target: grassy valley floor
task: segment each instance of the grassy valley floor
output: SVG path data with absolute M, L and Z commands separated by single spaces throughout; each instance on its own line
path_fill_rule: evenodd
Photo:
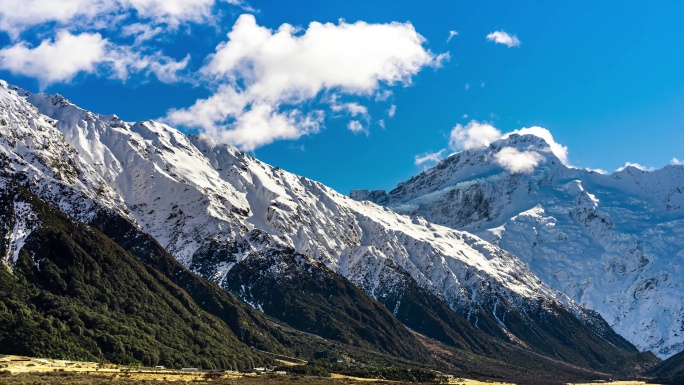
M 84 385 L 96 385 L 105 384 L 128 385 L 145 383 L 157 385 L 182 383 L 189 384 L 210 383 L 214 385 L 255 385 L 259 384 L 302 385 L 333 384 L 392 384 L 396 385 L 413 384 L 410 382 L 394 381 L 353 377 L 331 373 L 331 377 L 297 376 L 280 373 L 245 373 L 210 371 L 174 370 L 162 368 L 146 368 L 63 360 L 42 359 L 18 356 L 1 356 L 0 361 L 0 385 L 61 385 L 65 384 Z M 459 378 L 443 378 L 441 383 L 456 385 L 515 385 L 507 382 L 493 382 Z M 592 384 L 635 385 L 657 385 L 636 381 L 620 381 L 616 382 L 596 382 Z M 574 385 L 588 385 L 591 383 L 573 384 Z

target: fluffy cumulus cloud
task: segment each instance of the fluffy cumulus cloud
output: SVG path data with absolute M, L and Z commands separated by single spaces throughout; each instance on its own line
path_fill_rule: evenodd
M 23 41 L 0 50 L 0 69 L 5 69 L 14 73 L 35 78 L 39 81 L 42 87 L 59 82 L 67 82 L 79 73 L 94 73 L 105 65 L 112 77 L 125 80 L 131 72 L 141 72 L 154 73 L 160 81 L 169 82 L 177 81 L 177 72 L 183 69 L 187 64 L 188 58 L 182 61 L 176 61 L 158 53 L 153 55 L 143 55 L 128 48 L 120 47 L 115 45 L 97 33 L 89 33 L 73 34 L 64 30 L 58 32 L 54 40 L 43 40 L 39 45 L 32 47 Z
M 108 42 L 98 34 L 83 33 L 78 36 L 62 30 L 53 41 L 45 40 L 36 47 L 31 47 L 22 42 L 6 48 L 0 49 L 0 68 L 19 74 L 37 78 L 43 85 L 70 80 L 79 72 L 93 73 L 103 58 Z
M 341 21 L 337 24 L 313 22 L 303 31 L 286 23 L 275 31 L 258 25 L 254 16 L 245 14 L 239 17 L 228 36 L 228 40 L 218 46 L 200 72 L 206 79 L 216 85 L 215 92 L 209 97 L 198 101 L 188 108 L 170 111 L 165 119 L 171 123 L 195 128 L 222 141 L 230 142 L 245 150 L 251 150 L 280 139 L 293 139 L 319 131 L 323 122 L 325 105 L 313 112 L 305 112 L 300 108 L 301 103 L 324 104 L 320 97 L 322 93 L 331 92 L 341 96 L 362 96 L 370 99 L 381 94 L 384 87 L 400 84 L 410 84 L 413 76 L 426 66 L 439 66 L 446 56 L 433 54 L 423 46 L 424 39 L 410 23 L 371 24 L 360 21 L 352 24 Z M 269 110 L 268 114 L 256 115 L 281 121 L 280 129 L 271 129 L 263 122 L 245 121 L 244 116 L 249 115 L 255 117 L 254 108 Z M 347 104 L 336 108 L 349 112 L 352 116 L 367 113 L 360 105 Z M 353 120 L 347 127 L 355 133 L 365 129 L 358 120 Z
M 670 162 L 671 165 L 684 165 L 684 160 L 680 160 L 674 157 L 673 157 Z
M 451 131 L 449 139 L 449 148 L 454 151 L 467 150 L 479 147 L 484 147 L 489 146 L 490 143 L 501 138 L 502 134 L 499 130 L 492 125 L 488 123 L 472 120 L 466 125 L 457 124 Z
M 176 31 L 181 23 L 212 24 L 217 16 L 216 5 L 220 3 L 243 5 L 239 0 L 49 0 L 3 0 L 0 9 L 0 30 L 9 36 L 10 44 L 0 50 L 0 68 L 16 74 L 36 78 L 42 87 L 61 82 L 69 82 L 80 73 L 114 78 L 126 81 L 131 74 L 153 74 L 163 82 L 176 82 L 187 78 L 178 75 L 187 67 L 189 57 L 174 59 L 165 55 L 157 48 L 144 44 L 159 35 Z
M 548 129 L 537 126 L 527 128 L 523 128 L 506 134 L 501 138 L 507 138 L 511 135 L 515 134 L 520 135 L 533 135 L 543 139 L 549 146 L 554 155 L 562 162 L 567 165 L 568 161 L 568 148 L 556 142 L 551 133 Z
M 454 151 L 470 150 L 487 147 L 495 141 L 508 139 L 513 135 L 532 135 L 544 140 L 549 147 L 535 145 L 525 142 L 520 142 L 507 146 L 504 141 L 504 147 L 496 151 L 493 155 L 494 162 L 509 171 L 515 173 L 530 173 L 547 158 L 545 154 L 553 153 L 563 164 L 568 164 L 568 148 L 556 142 L 549 130 L 538 126 L 522 128 L 505 134 L 489 123 L 472 120 L 466 125 L 458 124 L 452 129 L 449 136 L 448 149 Z M 414 163 L 418 166 L 439 162 L 447 150 L 446 148 L 437 152 L 418 155 L 414 157 Z
M 500 31 L 496 31 L 491 33 L 486 36 L 487 40 L 491 41 L 495 43 L 505 45 L 510 48 L 512 47 L 516 47 L 520 46 L 521 42 L 515 35 L 511 35 L 502 30 Z

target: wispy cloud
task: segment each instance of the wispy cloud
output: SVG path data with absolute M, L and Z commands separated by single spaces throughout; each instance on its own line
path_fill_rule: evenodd
M 348 123 L 347 128 L 354 133 L 362 133 L 360 132 L 366 133 L 366 135 L 370 134 L 360 121 L 356 120 L 353 120 Z
M 448 32 L 450 33 L 449 34 L 447 39 L 446 41 L 448 44 L 451 40 L 453 38 L 459 34 L 457 31 L 453 30 L 452 30 Z
M 617 169 L 616 172 L 619 172 L 625 170 L 625 169 L 630 167 L 638 169 L 642 171 L 652 171 L 656 169 L 654 167 L 650 167 L 644 166 L 638 163 L 628 162 L 626 162 L 625 165 Z
M 134 19 L 153 25 L 164 25 L 170 28 L 176 28 L 179 24 L 187 22 L 206 23 L 214 18 L 214 6 L 218 4 L 216 0 L 63 0 L 3 0 L 0 10 L 0 31 L 5 31 L 14 39 L 18 38 L 23 31 L 35 26 L 45 24 L 55 24 L 60 28 L 77 28 L 84 29 L 98 25 L 110 27 L 115 26 L 123 20 Z M 234 0 L 224 1 L 244 8 L 244 3 Z
M 387 115 L 391 118 L 393 118 L 395 116 L 396 112 L 396 105 L 392 104 L 389 109 L 388 108 Z
M 420 154 L 421 155 L 415 155 L 414 160 L 414 164 L 417 166 L 435 164 L 442 160 L 447 150 L 443 149 L 437 152 Z
M 502 30 L 500 31 L 496 31 L 491 33 L 486 36 L 487 40 L 491 41 L 496 43 L 505 45 L 510 48 L 513 47 L 517 47 L 521 45 L 521 41 L 515 35 L 511 35 Z
M 338 104 L 334 104 L 330 107 L 332 111 L 337 112 L 345 111 L 352 116 L 359 116 L 368 117 L 369 115 L 367 107 L 354 102 L 350 102 L 348 103 Z
M 673 157 L 670 162 L 671 165 L 684 165 L 684 160 L 680 160 L 674 157 Z

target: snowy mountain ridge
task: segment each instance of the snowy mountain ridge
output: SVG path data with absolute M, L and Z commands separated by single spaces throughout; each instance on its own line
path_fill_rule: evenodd
M 355 201 L 321 184 L 268 165 L 231 147 L 200 136 L 186 135 L 169 126 L 153 121 L 127 123 L 112 115 L 97 115 L 79 108 L 58 95 L 32 94 L 0 84 L 1 117 L 12 124 L 0 123 L 0 143 L 7 158 L 2 170 L 17 179 L 29 168 L 34 174 L 27 188 L 74 217 L 87 223 L 97 210 L 111 210 L 149 234 L 185 266 L 233 292 L 257 309 L 269 309 L 255 282 L 243 281 L 231 274 L 237 266 L 285 282 L 299 271 L 314 272 L 320 263 L 349 280 L 400 317 L 408 320 L 411 310 L 407 288 L 413 285 L 441 300 L 475 326 L 525 347 L 527 343 L 542 344 L 546 352 L 554 350 L 538 334 L 552 318 L 571 314 L 584 324 L 582 333 L 605 336 L 607 344 L 618 343 L 600 318 L 542 282 L 517 257 L 471 234 L 402 215 L 372 203 Z M 68 165 L 47 162 L 42 159 L 68 159 Z M 42 144 L 35 147 L 34 131 L 41 132 Z M 34 167 L 23 159 L 35 159 L 42 167 Z
M 371 292 L 378 283 L 367 277 L 360 279 L 359 274 L 375 270 L 366 265 L 371 261 L 388 259 L 409 270 L 422 286 L 431 287 L 455 301 L 467 302 L 454 271 L 471 270 L 492 277 L 505 289 L 520 296 L 558 301 L 557 295 L 520 267 L 516 259 L 467 234 L 395 214 L 374 204 L 357 202 L 318 183 L 267 165 L 227 145 L 219 144 L 208 138 L 185 135 L 166 125 L 151 121 L 129 124 L 109 116 L 100 117 L 77 107 L 58 96 L 36 94 L 27 96 L 27 100 L 56 121 L 56 126 L 71 144 L 123 198 L 137 222 L 185 264 L 190 266 L 192 257 L 200 247 L 199 234 L 212 234 L 208 237 L 223 243 L 258 229 L 339 271 Z M 444 271 L 434 268 L 434 263 L 458 265 Z M 409 241 L 420 245 L 415 250 L 406 248 Z M 418 260 L 418 254 L 427 254 L 427 260 Z M 169 222 L 174 224 L 169 232 Z
M 643 350 L 651 350 L 663 358 L 684 350 L 684 283 L 680 278 L 684 247 L 684 166 L 669 166 L 649 172 L 630 166 L 609 175 L 565 166 L 553 153 L 543 139 L 532 135 L 512 135 L 487 146 L 457 153 L 443 160 L 436 166 L 400 184 L 390 192 L 364 190 L 352 192 L 352 197 L 359 200 L 370 199 L 405 214 L 422 217 L 432 222 L 475 234 L 518 256 L 546 283 L 587 307 L 596 310 L 622 335 Z M 534 151 L 544 157 L 531 173 L 512 173 L 496 162 L 495 155 L 506 146 L 522 151 Z

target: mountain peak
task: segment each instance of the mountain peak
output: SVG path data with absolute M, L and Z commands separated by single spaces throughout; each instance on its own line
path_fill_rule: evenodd
M 522 145 L 533 146 L 539 149 L 550 149 L 551 147 L 543 137 L 530 133 L 526 134 L 512 133 L 507 135 L 506 135 L 494 143 L 500 143 L 509 146 L 515 146 Z

